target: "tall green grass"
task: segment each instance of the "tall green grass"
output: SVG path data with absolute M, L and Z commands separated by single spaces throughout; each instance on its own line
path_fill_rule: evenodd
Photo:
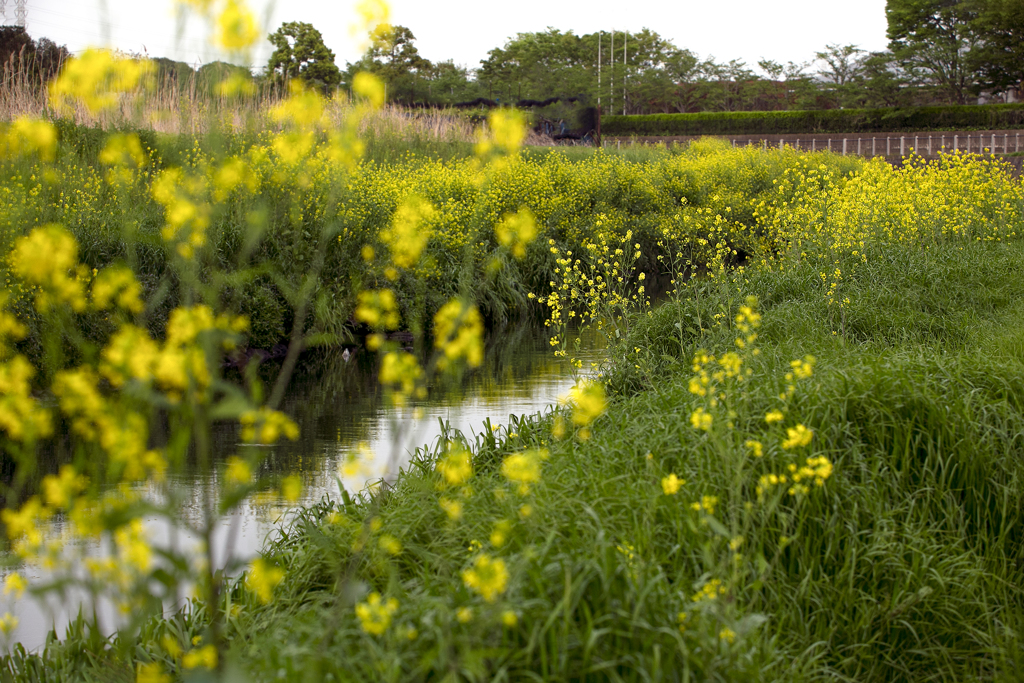
M 829 457 L 836 471 L 803 502 L 785 502 L 757 518 L 736 561 L 714 526 L 700 523 L 688 504 L 706 494 L 720 496 L 716 517 L 726 526 L 753 491 L 736 483 L 736 455 L 710 447 L 704 434 L 690 427 L 689 358 L 698 347 L 717 353 L 731 347 L 733 332 L 713 325 L 681 335 L 676 323 L 700 318 L 695 300 L 669 301 L 635 325 L 624 347 L 644 350 L 605 369 L 618 396 L 586 440 L 553 438 L 551 416 L 515 418 L 496 434 L 487 429 L 472 444 L 477 474 L 461 520 L 449 521 L 439 507 L 434 448 L 423 449 L 393 487 L 312 507 L 265 552 L 281 561 L 289 572 L 278 598 L 265 608 L 235 593 L 243 608 L 232 622 L 231 669 L 247 680 L 896 681 L 1016 680 L 1020 663 L 1024 570 L 1024 338 L 1020 325 L 1024 285 L 1015 275 L 1024 244 L 1015 242 L 890 247 L 888 259 L 870 258 L 857 277 L 845 331 L 836 331 L 812 268 L 747 274 L 738 289 L 759 296 L 763 317 L 760 354 L 736 417 L 737 429 L 756 431 L 782 389 L 790 360 L 812 352 L 818 358 L 813 377 L 802 383 L 788 411 L 816 431 L 811 452 Z M 498 517 L 514 520 L 503 555 L 510 558 L 511 589 L 494 608 L 472 600 L 459 578 L 477 540 L 485 545 Z M 531 446 L 551 449 L 541 484 L 530 494 L 533 516 L 519 517 L 517 496 L 494 500 L 502 457 Z M 367 636 L 352 616 L 352 605 L 369 589 L 398 597 L 402 608 L 385 637 Z M 351 553 L 368 514 L 380 519 L 378 533 L 400 538 L 404 552 L 393 560 L 377 547 Z M 713 576 L 725 579 L 730 591 L 711 605 L 689 599 Z M 698 305 L 715 311 L 737 293 L 708 286 Z M 671 471 L 688 481 L 677 498 L 661 495 L 659 479 Z M 71 640 L 44 653 L 56 665 L 82 646 Z M 515 628 L 497 624 L 497 610 L 508 607 L 518 614 Z M 18 657 L 6 660 L 7 670 L 38 671 Z M 463 625 L 455 618 L 459 606 L 472 606 L 474 619 Z M 677 627 L 678 611 L 694 614 L 685 635 Z M 184 638 L 201 629 L 201 614 L 183 628 Z M 738 633 L 734 644 L 719 638 L 723 624 Z M 153 628 L 183 629 L 181 618 Z M 84 665 L 82 679 L 100 674 Z

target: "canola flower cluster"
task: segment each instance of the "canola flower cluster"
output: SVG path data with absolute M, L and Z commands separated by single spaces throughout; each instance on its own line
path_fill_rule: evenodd
M 569 324 L 593 325 L 612 341 L 624 339 L 632 318 L 647 311 L 647 276 L 638 263 L 668 263 L 672 283 L 680 293 L 702 278 L 725 283 L 745 261 L 776 269 L 807 258 L 819 265 L 823 296 L 840 311 L 847 304 L 840 258 L 869 258 L 887 243 L 1014 238 L 1021 223 L 1021 189 L 990 161 L 961 154 L 903 168 L 781 151 L 731 150 L 709 140 L 643 165 L 602 153 L 578 163 L 556 154 L 537 160 L 518 153 L 525 131 L 516 114 L 496 113 L 482 132 L 473 158 L 448 164 L 424 159 L 393 167 L 361 161 L 360 116 L 383 101 L 383 84 L 364 74 L 354 81 L 352 112 L 341 127 L 330 125 L 322 96 L 298 87 L 272 113 L 278 128 L 227 155 L 194 146 L 181 166 L 166 166 L 135 134 L 108 134 L 96 167 L 57 162 L 57 131 L 47 122 L 21 118 L 0 130 L 5 284 L 0 310 L 0 427 L 8 451 L 31 455 L 59 421 L 68 424 L 89 465 L 61 467 L 1 515 L 18 559 L 69 575 L 72 540 L 109 534 L 115 554 L 85 562 L 88 590 L 111 595 L 126 614 L 152 604 L 154 580 L 168 570 L 147 538 L 139 482 L 166 487 L 168 470 L 181 470 L 194 442 L 198 458 L 210 414 L 236 424 L 244 447 L 298 438 L 296 423 L 257 396 L 227 385 L 219 371 L 225 353 L 243 340 L 251 321 L 202 294 L 231 223 L 262 234 L 262 196 L 286 196 L 288 256 L 300 263 L 354 262 L 366 288 L 346 293 L 354 320 L 371 328 L 368 344 L 380 357 L 379 379 L 400 406 L 424 397 L 430 373 L 482 364 L 483 317 L 465 280 L 452 275 L 463 270 L 493 278 L 520 268 L 545 276 L 527 287 L 547 306 L 560 354 L 567 354 Z M 833 463 L 813 451 L 815 432 L 791 413 L 792 398 L 813 376 L 814 358 L 794 359 L 777 401 L 755 430 L 740 422 L 745 384 L 754 380 L 760 315 L 753 300 L 714 321 L 735 331 L 734 348 L 718 355 L 703 350 L 693 357 L 688 422 L 708 448 L 744 453 L 737 481 L 756 482 L 756 504 L 740 491 L 695 491 L 685 497 L 696 528 L 718 535 L 729 566 L 695 586 L 677 620 L 678 630 L 691 633 L 698 618 L 716 611 L 720 646 L 732 646 L 743 632 L 727 621 L 726 597 L 737 591 L 755 513 L 798 505 L 833 476 Z M 533 520 L 551 452 L 542 445 L 506 452 L 485 480 L 465 443 L 451 442 L 435 464 L 438 521 L 455 534 L 477 508 L 503 511 L 470 532 L 469 556 L 457 574 L 466 595 L 446 598 L 456 624 L 489 621 L 511 630 L 520 622 L 514 597 L 527 557 L 512 550 L 516 528 Z M 147 205 L 160 217 L 152 242 L 165 250 L 188 294 L 157 332 L 148 316 L 155 307 L 132 268 L 120 262 L 92 270 L 79 260 L 79 236 L 93 229 L 121 239 L 110 216 L 132 201 Z M 89 51 L 72 61 L 50 92 L 54 102 L 102 113 L 148 87 L 149 65 L 102 51 Z M 91 314 L 110 327 L 98 348 L 36 364 L 15 351 L 37 321 L 57 321 L 68 332 Z M 381 586 L 358 599 L 347 616 L 370 638 L 418 638 L 397 597 Z M 608 405 L 603 384 L 594 380 L 577 383 L 552 427 L 553 438 L 590 439 Z M 254 15 L 236 0 L 192 3 L 214 23 L 217 43 L 229 51 L 244 52 L 256 38 Z M 378 570 L 405 553 L 401 532 L 375 515 L 349 529 L 352 553 L 364 553 Z M 432 321 L 432 360 L 399 348 L 386 333 L 415 324 L 412 301 L 422 292 L 442 293 Z M 258 489 L 256 449 L 246 448 L 223 464 L 223 499 L 237 504 Z M 181 669 L 218 668 L 224 643 L 211 627 L 211 642 L 169 640 L 160 647 Z M 251 562 L 240 585 L 259 604 L 270 603 L 288 574 L 271 558 Z M 174 587 L 198 578 L 217 620 L 221 586 L 209 561 L 184 565 Z M 671 504 L 688 483 L 675 473 L 658 472 L 651 488 Z M 633 581 L 646 569 L 640 545 L 622 542 L 617 552 Z M 159 442 L 148 428 L 155 410 L 167 411 L 179 439 Z M 166 672 L 157 664 L 139 663 L 138 679 L 160 680 Z M 298 500 L 302 481 L 289 477 L 279 487 L 285 500 Z M 16 594 L 31 588 L 20 573 L 11 573 L 4 589 Z M 294 301 L 323 283 L 308 277 L 290 293 Z M 208 511 L 205 530 L 211 530 L 228 508 Z M 363 14 L 380 18 L 380 8 L 367 2 Z M 14 617 L 4 615 L 0 631 L 11 632 Z M 297 233 L 319 233 L 303 248 Z M 322 258 L 303 260 L 300 247 Z M 221 84 L 227 95 L 240 85 Z
M 997 159 L 976 154 L 942 153 L 935 161 L 909 156 L 902 168 L 895 168 L 880 158 L 869 161 L 856 173 L 841 178 L 827 165 L 789 169 L 773 181 L 778 197 L 762 199 L 754 209 L 754 218 L 770 251 L 759 254 L 759 264 L 768 268 L 787 268 L 797 261 L 811 261 L 818 269 L 823 296 L 842 326 L 844 309 L 851 303 L 842 283 L 856 277 L 856 263 L 883 257 L 887 244 L 910 244 L 925 248 L 940 243 L 971 241 L 997 241 L 1017 237 L 1024 217 L 1024 188 Z
M 82 588 L 93 603 L 105 596 L 119 609 L 129 632 L 163 610 L 163 600 L 176 599 L 186 590 L 206 610 L 208 643 L 199 635 L 186 644 L 168 634 L 156 645 L 158 657 L 183 670 L 220 667 L 224 621 L 236 617 L 239 605 L 225 605 L 226 577 L 214 564 L 213 531 L 247 496 L 268 486 L 252 476 L 265 454 L 251 446 L 298 438 L 298 426 L 256 390 L 231 385 L 220 374 L 226 355 L 245 339 L 250 320 L 233 312 L 216 285 L 224 277 L 211 249 L 209 232 L 238 193 L 256 193 L 265 179 L 305 185 L 320 168 L 353 169 L 362 150 L 357 134 L 359 115 L 381 101 L 382 85 L 373 78 L 361 77 L 355 90 L 364 100 L 341 129 L 326 127 L 322 98 L 299 87 L 274 112 L 281 129 L 264 147 L 215 158 L 195 148 L 182 166 L 160 165 L 136 134 L 108 134 L 94 168 L 57 168 L 54 124 L 22 118 L 0 130 L 0 163 L 4 170 L 4 204 L 12 210 L 4 227 L 4 287 L 0 297 L 0 422 L 5 453 L 16 462 L 16 475 L 3 493 L 9 507 L 0 516 L 18 563 L 43 570 L 51 586 Z M 152 201 L 164 221 L 154 248 L 167 250 L 181 304 L 166 310 L 165 324 L 153 324 L 163 294 L 145 290 L 130 265 L 122 261 L 91 270 L 79 260 L 79 239 L 64 226 L 96 217 L 103 197 L 119 208 L 139 199 Z M 126 103 L 130 95 L 146 91 L 153 68 L 149 61 L 125 58 L 105 50 L 88 50 L 67 64 L 49 90 L 56 109 L 81 107 L 95 116 Z M 202 506 L 199 522 L 184 515 L 181 493 L 166 475 L 190 467 L 215 468 L 210 435 L 215 422 L 237 425 L 240 453 L 226 458 L 220 490 Z M 238 0 L 212 0 L 195 8 L 216 26 L 215 41 L 230 53 L 243 54 L 260 36 L 253 13 Z M 57 424 L 66 425 L 76 458 L 56 473 L 33 478 L 38 450 Z M 257 558 L 239 583 L 259 603 L 270 602 L 286 571 L 268 558 Z M 199 537 L 198 551 L 154 546 L 143 520 L 155 514 Z M 460 348 L 449 357 L 478 354 L 470 338 L 480 322 L 461 309 L 457 320 L 448 322 Z M 46 586 L 31 586 L 19 571 L 7 574 L 4 590 L 19 597 L 26 589 L 44 595 Z M 58 221 L 29 220 L 25 208 L 33 202 L 41 209 L 54 193 L 43 187 L 61 188 L 48 212 Z M 160 661 L 138 662 L 138 680 L 170 680 Z M 301 496 L 301 479 L 292 475 L 281 480 L 280 497 L 294 503 Z M 31 331 L 45 351 L 32 357 L 18 352 L 18 345 Z M 122 228 L 133 266 L 137 225 L 113 226 Z M 415 257 L 415 249 L 396 242 L 395 262 Z M 10 191 L 23 183 L 25 164 L 32 187 L 21 200 Z M 0 631 L 9 636 L 18 624 L 9 613 L 0 618 Z M 167 422 L 167 435 L 150 430 L 156 416 Z M 94 557 L 89 549 L 107 539 L 110 551 Z M 90 320 L 101 321 L 102 334 L 82 332 Z M 366 305 L 388 306 L 384 294 Z M 268 166 L 265 156 L 271 149 L 277 158 Z
M 641 245 L 633 242 L 634 234 L 629 228 L 619 237 L 606 214 L 598 214 L 593 218 L 595 229 L 594 241 L 586 238 L 583 243 L 583 253 L 575 255 L 571 249 L 563 255 L 553 239 L 549 239 L 549 251 L 555 256 L 554 279 L 548 283 L 551 291 L 547 296 L 530 294 L 530 298 L 539 298 L 550 310 L 545 324 L 554 331 L 549 343 L 558 349 L 555 355 L 567 357 L 568 329 L 573 326 L 577 335 L 575 341 L 577 348 L 580 342 L 579 334 L 593 325 L 612 344 L 625 338 L 628 331 L 631 309 L 649 307 L 644 282 L 646 274 L 642 272 L 634 277 L 635 265 L 641 254 Z M 581 368 L 581 362 L 573 358 L 573 367 Z
M 498 507 L 512 506 L 513 514 L 491 518 L 487 544 L 475 539 L 469 542 L 468 549 L 471 558 L 458 575 L 470 598 L 469 603 L 453 600 L 449 615 L 457 624 L 482 623 L 500 624 L 502 629 L 514 629 L 519 623 L 518 613 L 508 595 L 516 580 L 516 568 L 525 559 L 520 555 L 502 556 L 519 525 L 528 523 L 534 510 L 533 501 L 539 487 L 543 486 L 543 469 L 551 454 L 547 448 L 527 448 L 504 455 L 497 473 L 498 484 L 491 477 L 478 481 L 472 452 L 462 440 L 446 441 L 433 466 L 437 502 L 449 533 L 458 533 L 468 507 L 473 507 L 487 515 L 493 515 L 495 503 Z M 396 596 L 373 592 L 354 607 L 361 631 L 372 637 L 418 638 L 419 629 L 405 621 L 402 604 Z M 379 551 L 388 556 L 399 557 L 403 551 L 402 543 L 395 535 L 401 530 L 387 531 L 380 517 L 372 517 L 369 523 L 359 526 L 343 515 L 332 515 L 326 522 L 348 534 L 353 552 L 372 553 Z M 607 408 L 603 386 L 596 382 L 580 382 L 564 403 L 570 419 L 579 432 L 590 429 Z M 489 492 L 478 490 L 489 482 L 493 487 Z
M 155 404 L 183 417 L 215 404 L 213 360 L 232 347 L 248 323 L 244 318 L 214 312 L 204 304 L 172 310 L 161 342 L 152 338 L 147 330 L 132 321 L 142 312 L 141 289 L 130 270 L 115 266 L 90 276 L 78 262 L 75 238 L 57 225 L 38 227 L 16 241 L 10 257 L 11 267 L 33 293 L 35 313 L 41 316 L 66 316 L 90 311 L 110 313 L 117 326 L 93 361 L 51 371 L 49 390 L 56 401 L 51 407 L 34 399 L 30 380 L 38 373 L 26 357 L 12 352 L 12 344 L 26 331 L 10 312 L 3 312 L 3 356 L 0 360 L 0 378 L 4 378 L 1 423 L 7 444 L 19 443 L 29 460 L 19 460 L 19 467 L 32 467 L 36 443 L 50 435 L 55 419 L 65 420 L 80 447 L 103 457 L 90 459 L 86 467 L 62 465 L 59 474 L 43 476 L 39 495 L 31 495 L 17 508 L 4 510 L 0 515 L 15 554 L 26 565 L 36 565 L 96 593 L 108 594 L 125 614 L 150 602 L 152 572 L 167 573 L 167 567 L 157 563 L 143 524 L 139 481 L 163 488 L 168 467 L 180 467 L 184 452 L 172 444 L 152 447 L 149 416 Z M 236 413 L 243 441 L 272 445 L 283 436 L 294 439 L 299 435 L 296 425 L 281 413 L 263 406 Z M 77 539 L 98 539 L 104 533 L 111 534 L 115 553 L 103 559 L 78 556 L 89 550 L 73 542 Z M 255 563 L 248 583 L 261 598 L 267 595 L 267 586 L 280 581 L 280 570 L 265 567 Z M 236 457 L 229 465 L 228 487 L 243 488 L 252 485 L 249 465 Z M 7 577 L 7 589 L 20 594 L 27 586 L 18 572 Z M 190 581 L 191 567 L 175 581 Z M 78 565 L 87 569 L 84 579 L 75 573 Z M 51 524 L 60 517 L 68 523 Z
M 801 385 L 811 381 L 816 360 L 810 356 L 794 360 L 782 380 L 785 388 L 777 397 L 778 403 L 752 422 L 748 385 L 758 378 L 758 330 L 763 322 L 756 299 L 750 296 L 727 321 L 735 337 L 730 350 L 717 355 L 699 349 L 693 356 L 687 388 L 692 400 L 688 424 L 699 435 L 698 444 L 712 453 L 711 460 L 728 469 L 733 488 L 710 492 L 689 490 L 686 480 L 673 471 L 653 478 L 657 493 L 672 507 L 678 498 L 693 514 L 691 527 L 709 534 L 709 547 L 721 547 L 721 564 L 707 566 L 708 578 L 701 580 L 676 619 L 677 628 L 684 638 L 702 638 L 709 628 L 716 636 L 719 646 L 733 646 L 741 636 L 735 600 L 766 566 L 764 557 L 750 565 L 742 550 L 755 538 L 760 546 L 766 537 L 781 548 L 791 539 L 777 532 L 791 524 L 796 510 L 816 488 L 823 488 L 833 473 L 833 464 L 824 454 L 807 455 L 815 436 L 812 428 L 793 420 L 791 404 Z M 657 473 L 657 458 L 650 452 L 645 458 Z

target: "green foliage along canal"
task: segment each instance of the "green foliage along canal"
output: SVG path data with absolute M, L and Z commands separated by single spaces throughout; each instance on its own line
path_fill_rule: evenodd
M 574 384 L 569 362 L 553 356 L 546 331 L 527 325 L 500 331 L 489 346 L 482 367 L 461 379 L 434 382 L 425 398 L 400 409 L 392 405 L 380 389 L 374 355 L 356 347 L 343 355 L 341 350 L 308 356 L 292 383 L 282 406 L 300 424 L 301 439 L 276 445 L 263 462 L 268 475 L 301 477 L 302 496 L 291 504 L 276 498 L 256 499 L 222 521 L 217 544 L 222 561 L 230 550 L 239 560 L 250 561 L 296 505 L 312 505 L 326 498 L 339 500 L 339 483 L 353 497 L 374 481 L 392 481 L 420 447 L 430 450 L 440 436 L 462 432 L 470 439 L 508 426 L 513 418 L 547 412 Z M 40 600 L 27 595 L 18 600 L 8 594 L 0 598 L 0 611 L 12 612 L 20 621 L 12 637 L 30 650 L 41 646 L 52 629 L 60 638 L 80 607 L 89 612 L 93 606 L 85 593 L 72 591 L 68 601 Z M 192 502 L 193 514 L 200 515 L 199 501 L 218 494 L 217 482 L 225 476 L 225 457 L 220 457 L 212 470 L 178 475 L 175 483 Z M 195 544 L 195 538 L 183 529 L 171 530 L 164 520 L 149 518 L 145 528 L 155 546 Z M 104 630 L 111 632 L 124 622 L 107 599 L 96 604 Z M 225 454 L 234 450 L 238 437 L 237 430 L 226 430 L 218 435 Z M 91 555 L 98 558 L 110 555 L 109 545 L 96 543 Z M 599 361 L 602 352 L 592 349 L 581 356 L 588 361 Z M 25 576 L 35 582 L 47 578 L 42 571 Z

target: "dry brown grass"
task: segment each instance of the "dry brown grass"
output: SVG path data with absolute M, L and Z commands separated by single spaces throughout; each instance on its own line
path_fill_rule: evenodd
M 0 79 L 0 121 L 10 121 L 25 115 L 44 118 L 66 117 L 81 125 L 108 129 L 128 126 L 146 128 L 169 134 L 204 134 L 215 128 L 232 131 L 273 130 L 277 128 L 270 115 L 272 109 L 282 98 L 281 88 L 261 87 L 252 95 L 230 98 L 212 94 L 199 79 L 192 77 L 182 84 L 168 78 L 151 88 L 122 95 L 118 107 L 96 116 L 80 104 L 57 111 L 50 101 L 45 82 L 16 69 L 5 68 Z M 361 134 L 377 139 L 390 138 L 445 142 L 470 142 L 475 140 L 475 126 L 470 120 L 450 110 L 410 109 L 388 105 L 362 121 Z M 343 97 L 329 99 L 326 114 L 332 123 L 339 125 L 349 114 L 352 106 Z

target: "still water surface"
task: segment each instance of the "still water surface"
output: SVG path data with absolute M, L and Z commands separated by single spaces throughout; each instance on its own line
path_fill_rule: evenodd
M 356 352 L 347 362 L 338 354 L 309 361 L 294 377 L 281 409 L 298 422 L 302 435 L 298 441 L 272 449 L 264 465 L 265 473 L 299 474 L 304 483 L 302 503 L 308 504 L 339 495 L 339 483 L 352 493 L 361 490 L 367 481 L 395 476 L 417 447 L 433 443 L 440 436 L 443 422 L 469 436 L 483 432 L 488 418 L 492 425 L 505 425 L 510 415 L 529 415 L 549 409 L 573 384 L 567 361 L 556 359 L 542 331 L 523 327 L 500 335 L 491 344 L 483 366 L 458 382 L 431 386 L 428 397 L 414 404 L 415 412 L 391 408 L 375 379 L 373 354 Z M 0 614 L 7 610 L 20 619 L 12 639 L 31 650 L 40 647 L 51 629 L 61 635 L 86 598 L 72 595 L 62 603 L 43 604 L 27 595 L 21 599 L 0 597 Z M 277 517 L 265 507 L 245 505 L 219 529 L 220 566 L 230 551 L 244 560 L 254 557 L 275 528 Z M 217 494 L 216 473 L 179 478 L 176 483 L 188 491 L 186 517 L 191 507 L 199 519 L 205 497 Z M 145 525 L 154 545 L 189 547 L 195 540 L 157 519 Z M 101 604 L 96 606 L 103 630 L 112 631 L 118 623 L 111 605 Z M 357 453 L 361 453 L 362 471 L 350 477 L 343 474 L 342 465 Z M 603 356 L 591 343 L 581 357 L 585 368 Z M 98 545 L 89 554 L 103 555 L 107 549 Z M 25 571 L 29 581 L 45 578 Z M 230 454 L 230 442 L 223 450 Z

